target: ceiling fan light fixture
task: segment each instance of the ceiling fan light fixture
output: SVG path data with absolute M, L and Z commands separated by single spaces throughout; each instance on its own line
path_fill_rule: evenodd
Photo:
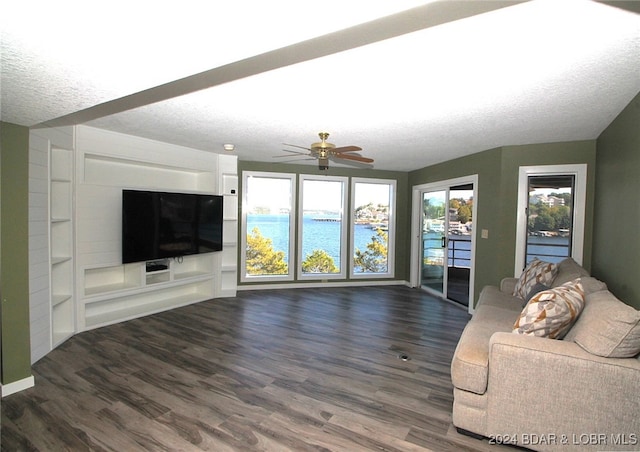
M 324 157 L 326 158 L 319 158 L 318 161 L 318 166 L 319 170 L 328 170 L 329 168 L 329 162 L 328 158 Z

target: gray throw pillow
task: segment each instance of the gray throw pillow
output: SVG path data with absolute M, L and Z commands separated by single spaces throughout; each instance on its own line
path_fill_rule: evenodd
M 540 283 L 536 283 L 531 289 L 527 295 L 522 306 L 523 307 L 528 303 L 531 298 L 540 292 L 550 289 L 550 287 L 549 287 L 544 284 Z

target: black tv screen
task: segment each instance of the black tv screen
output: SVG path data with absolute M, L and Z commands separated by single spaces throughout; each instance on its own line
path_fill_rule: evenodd
M 123 190 L 122 197 L 122 263 L 141 262 L 223 250 L 222 249 L 223 196 L 211 195 L 131 190 Z

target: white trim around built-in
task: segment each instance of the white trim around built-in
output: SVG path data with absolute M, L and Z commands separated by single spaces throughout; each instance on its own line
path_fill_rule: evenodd
M 33 376 L 29 376 L 29 377 L 7 384 L 0 386 L 1 396 L 3 398 L 12 394 L 25 390 L 34 386 L 35 385 L 35 381 Z

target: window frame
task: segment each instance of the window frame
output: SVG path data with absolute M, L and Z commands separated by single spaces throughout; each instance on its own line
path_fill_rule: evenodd
M 256 171 L 242 171 L 242 212 L 241 239 L 240 266 L 240 282 L 274 282 L 291 281 L 295 280 L 295 269 L 297 250 L 295 244 L 295 234 L 296 224 L 295 220 L 297 213 L 297 194 L 296 173 L 283 173 Z M 288 179 L 290 182 L 291 192 L 289 214 L 289 242 L 288 273 L 284 275 L 248 275 L 246 271 L 246 260 L 247 238 L 248 233 L 247 226 L 247 216 L 250 209 L 248 197 L 248 180 L 252 177 L 271 179 Z
M 367 178 L 355 177 L 351 177 L 350 194 L 351 199 L 350 208 L 350 224 L 349 265 L 349 279 L 355 279 L 395 278 L 395 259 L 396 213 L 397 181 L 393 179 Z M 387 271 L 378 273 L 367 272 L 357 273 L 355 271 L 354 259 L 355 255 L 355 232 L 356 186 L 357 183 L 368 184 L 389 185 L 389 215 L 388 222 L 389 228 L 387 232 L 388 236 L 387 249 Z
M 296 252 L 298 256 L 296 261 L 297 267 L 297 280 L 325 280 L 346 279 L 347 271 L 347 260 L 346 255 L 349 251 L 349 247 L 347 241 L 347 229 L 345 224 L 349 219 L 345 217 L 349 187 L 349 178 L 344 176 L 300 174 L 298 178 L 298 217 L 297 232 L 298 236 Z M 339 182 L 342 184 L 342 197 L 340 207 L 341 211 L 340 240 L 340 273 L 304 273 L 302 270 L 302 263 L 305 257 L 303 251 L 303 241 L 304 229 L 303 225 L 304 217 L 304 211 L 303 207 L 305 198 L 304 191 L 304 181 Z
M 526 249 L 525 245 L 527 230 L 527 217 L 529 177 L 534 176 L 557 175 L 573 175 L 575 179 L 574 194 L 572 243 L 571 256 L 578 264 L 582 265 L 583 261 L 585 229 L 586 196 L 587 192 L 587 163 L 581 164 L 552 165 L 530 166 L 523 166 L 519 168 L 518 191 L 517 223 L 516 230 L 516 247 L 514 267 L 514 276 L 518 277 L 524 269 L 526 258 L 525 253 Z

